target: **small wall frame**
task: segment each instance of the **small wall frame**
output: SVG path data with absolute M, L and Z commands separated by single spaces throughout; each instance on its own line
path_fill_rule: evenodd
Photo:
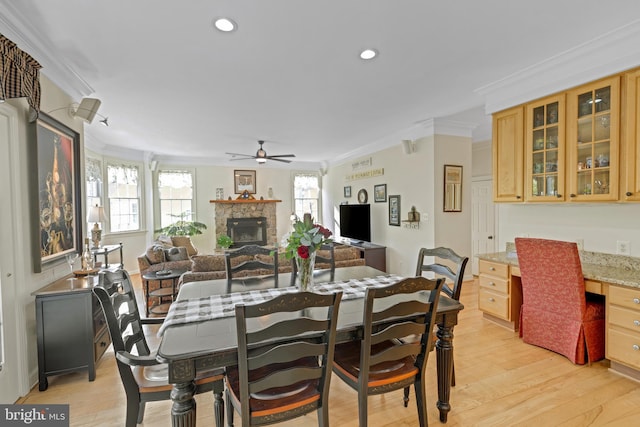
M 462 212 L 462 179 L 463 167 L 459 165 L 444 165 L 444 191 L 443 212 Z

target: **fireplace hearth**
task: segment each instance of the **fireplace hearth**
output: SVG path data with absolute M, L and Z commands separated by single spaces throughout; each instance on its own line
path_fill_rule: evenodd
M 266 217 L 251 217 L 247 218 L 227 218 L 227 232 L 233 241 L 232 248 L 238 248 L 247 245 L 254 244 L 264 246 L 267 242 L 267 224 Z

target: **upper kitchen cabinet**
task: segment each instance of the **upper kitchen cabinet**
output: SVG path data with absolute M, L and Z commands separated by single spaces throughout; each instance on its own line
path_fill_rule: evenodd
M 567 92 L 567 164 L 568 194 L 567 201 L 612 201 L 618 199 L 619 165 L 620 81 L 620 77 L 616 76 L 582 86 Z
M 526 108 L 525 121 L 525 202 L 556 202 L 565 200 L 565 96 L 562 94 L 527 104 Z
M 625 74 L 623 82 L 623 123 L 621 151 L 621 161 L 620 166 L 621 170 L 620 179 L 620 200 L 627 201 L 640 201 L 640 70 L 636 70 Z
M 524 111 L 522 105 L 493 114 L 493 168 L 494 202 L 523 202 L 523 162 L 524 142 L 523 121 Z

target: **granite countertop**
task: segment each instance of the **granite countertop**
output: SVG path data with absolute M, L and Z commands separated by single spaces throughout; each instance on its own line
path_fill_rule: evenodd
M 603 282 L 636 288 L 640 288 L 640 268 L 637 268 L 640 263 L 640 259 L 632 257 L 592 252 L 581 252 L 583 275 L 585 279 Z M 514 266 L 518 266 L 518 259 L 515 251 L 489 253 L 477 255 L 480 260 L 490 261 L 508 264 Z

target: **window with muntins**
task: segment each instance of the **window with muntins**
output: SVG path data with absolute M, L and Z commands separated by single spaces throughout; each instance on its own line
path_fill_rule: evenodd
M 294 204 L 295 214 L 301 219 L 305 213 L 311 213 L 311 216 L 318 222 L 322 221 L 319 215 L 320 196 L 321 192 L 320 183 L 320 177 L 316 174 L 294 174 Z
M 114 232 L 131 231 L 140 229 L 140 189 L 139 170 L 137 166 L 124 164 L 117 165 L 108 163 L 107 168 L 108 189 L 110 230 Z
M 160 224 L 161 228 L 167 227 L 179 220 L 185 220 L 189 221 L 193 220 L 192 214 L 193 198 L 193 177 L 191 172 L 180 170 L 162 170 L 158 172 L 158 179 L 157 184 L 158 188 L 160 211 Z

